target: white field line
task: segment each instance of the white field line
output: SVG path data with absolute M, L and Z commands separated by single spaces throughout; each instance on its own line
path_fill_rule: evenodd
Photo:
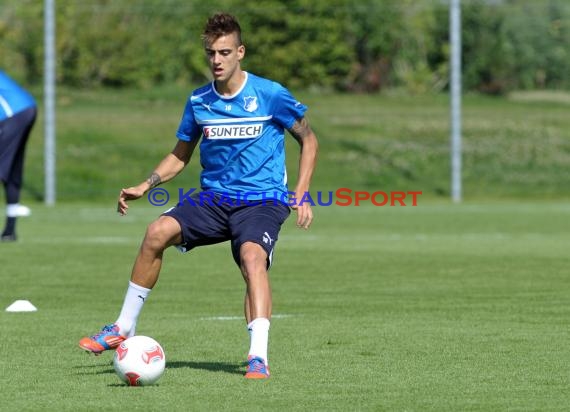
M 223 321 L 244 320 L 244 316 L 215 316 L 211 317 L 202 317 L 198 319 L 200 320 L 213 321 Z M 272 315 L 272 319 L 278 319 L 294 317 L 299 315 L 285 314 L 274 314 L 276 315 Z

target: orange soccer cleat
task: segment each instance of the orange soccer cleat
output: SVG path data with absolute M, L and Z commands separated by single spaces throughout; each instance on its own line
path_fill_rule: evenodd
M 119 327 L 115 324 L 110 324 L 105 326 L 104 326 L 100 332 L 90 337 L 84 337 L 79 342 L 79 346 L 84 349 L 97 355 L 101 354 L 104 351 L 114 349 L 120 345 L 126 338 L 119 333 Z
M 269 378 L 270 375 L 268 366 L 267 366 L 262 358 L 249 356 L 248 359 L 248 364 L 246 373 L 244 378 L 251 379 L 264 379 Z

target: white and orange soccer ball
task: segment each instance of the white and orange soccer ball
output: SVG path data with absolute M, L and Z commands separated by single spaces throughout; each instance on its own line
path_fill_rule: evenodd
M 147 336 L 134 336 L 122 342 L 117 348 L 114 355 L 114 367 L 116 372 L 120 379 L 130 386 L 145 386 L 154 384 L 162 375 L 165 369 L 165 354 L 163 349 L 157 341 Z

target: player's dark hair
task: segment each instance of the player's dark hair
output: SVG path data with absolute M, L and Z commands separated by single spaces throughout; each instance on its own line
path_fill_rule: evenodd
M 237 35 L 238 46 L 242 46 L 241 32 L 241 28 L 236 18 L 230 14 L 224 13 L 219 13 L 210 17 L 207 21 L 202 37 L 204 44 L 210 44 L 220 37 L 234 33 L 238 34 Z

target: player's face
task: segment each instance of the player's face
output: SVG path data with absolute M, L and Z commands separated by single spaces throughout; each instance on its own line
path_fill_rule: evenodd
M 211 43 L 207 44 L 205 48 L 211 71 L 216 82 L 227 82 L 232 79 L 240 67 L 240 62 L 244 56 L 245 52 L 245 47 L 238 44 L 237 35 L 233 33 L 218 38 Z

